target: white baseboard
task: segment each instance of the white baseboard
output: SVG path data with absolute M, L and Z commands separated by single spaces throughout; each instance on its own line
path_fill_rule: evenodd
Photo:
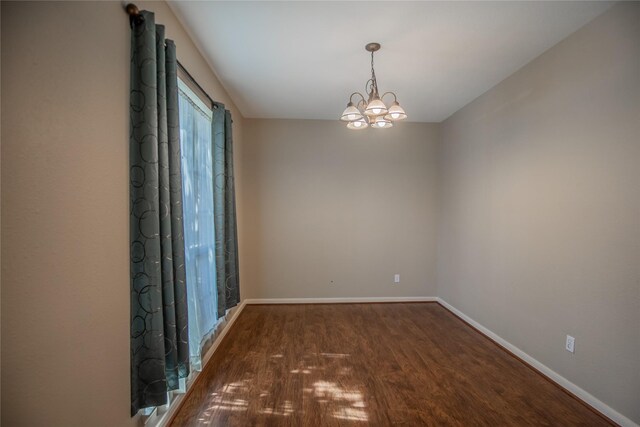
M 397 302 L 437 302 L 437 297 L 346 297 L 344 298 L 278 298 L 256 299 L 247 299 L 243 301 L 248 305 L 271 304 L 319 304 L 358 303 L 374 303 Z
M 635 423 L 575 384 L 565 378 L 537 360 L 463 313 L 445 301 L 441 298 L 437 298 L 438 302 L 457 316 L 472 326 L 495 342 L 527 363 L 544 375 L 579 398 L 614 422 L 623 427 L 640 427 Z

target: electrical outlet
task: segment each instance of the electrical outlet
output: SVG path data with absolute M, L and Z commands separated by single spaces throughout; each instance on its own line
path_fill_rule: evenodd
M 394 283 L 400 283 L 400 274 L 395 274 L 394 277 Z
M 575 339 L 573 336 L 567 335 L 566 338 L 566 344 L 565 346 L 566 350 L 572 353 L 576 352 L 575 351 Z

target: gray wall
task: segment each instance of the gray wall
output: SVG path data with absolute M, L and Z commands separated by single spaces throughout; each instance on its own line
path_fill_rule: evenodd
M 516 346 L 636 422 L 640 422 L 640 3 L 625 3 L 614 7 L 443 122 L 440 156 L 439 243 L 438 280 L 439 296 Z M 576 351 L 574 355 L 563 349 L 566 334 L 576 337 Z
M 426 296 L 436 296 L 435 260 L 436 256 L 436 166 L 437 124 L 401 123 L 392 129 L 351 131 L 338 121 L 308 120 L 261 120 L 245 119 L 245 153 L 243 158 L 245 190 L 244 196 L 246 233 L 243 283 L 247 298 Z M 393 284 L 394 273 L 401 274 L 401 283 Z
M 132 426 L 137 421 L 130 418 L 129 318 L 129 223 L 128 170 L 130 27 L 120 2 L 2 2 L 2 311 L 2 424 L 8 426 Z M 242 118 L 208 66 L 165 3 L 136 2 L 139 6 L 156 12 L 156 21 L 166 25 L 167 36 L 176 40 L 179 58 L 206 90 L 233 110 L 236 153 L 241 156 Z

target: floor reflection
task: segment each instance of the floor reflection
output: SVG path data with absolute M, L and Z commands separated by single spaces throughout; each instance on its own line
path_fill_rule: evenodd
M 313 394 L 320 402 L 331 402 L 338 405 L 333 414 L 334 418 L 360 421 L 367 421 L 368 419 L 365 409 L 366 406 L 361 392 L 356 389 L 345 389 L 332 382 L 322 381 L 317 381 L 314 385 Z
M 209 424 L 209 420 L 213 417 L 216 411 L 246 411 L 248 407 L 248 401 L 236 396 L 245 395 L 248 389 L 247 384 L 249 380 L 242 380 L 244 381 L 235 382 L 227 384 L 217 391 L 210 394 L 210 398 L 209 401 L 210 405 L 202 414 L 198 421 L 204 424 Z
M 264 414 L 271 415 L 290 416 L 294 411 L 292 403 L 289 401 L 285 401 L 283 405 L 277 410 L 274 411 L 272 408 L 266 408 L 259 410 L 259 413 Z
M 363 384 L 355 383 L 352 375 L 352 367 L 348 365 L 349 354 L 337 353 L 306 354 L 295 366 L 281 369 L 287 365 L 284 354 L 274 354 L 270 356 L 267 372 L 262 372 L 254 378 L 247 378 L 243 380 L 223 385 L 210 395 L 209 405 L 197 420 L 202 424 L 209 424 L 222 412 L 232 413 L 256 411 L 260 415 L 284 417 L 295 415 L 303 415 L 306 407 L 310 405 L 319 405 L 325 408 L 325 413 L 338 420 L 361 422 L 368 421 L 367 407 L 363 394 Z M 273 402 L 275 387 L 282 387 L 283 382 L 291 387 L 290 398 L 281 403 Z M 289 378 L 278 378 L 280 372 L 288 372 Z M 282 390 L 277 390 L 277 395 L 282 397 Z M 320 363 L 308 363 L 313 360 Z

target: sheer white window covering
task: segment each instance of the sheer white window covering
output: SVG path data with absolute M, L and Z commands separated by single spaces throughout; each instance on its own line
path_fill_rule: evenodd
M 183 187 L 183 201 L 186 274 L 188 298 L 189 334 L 189 343 L 192 368 L 201 369 L 202 346 L 214 333 L 217 321 L 217 305 L 213 193 L 212 128 L 212 112 L 185 83 L 179 80 L 179 105 Z

